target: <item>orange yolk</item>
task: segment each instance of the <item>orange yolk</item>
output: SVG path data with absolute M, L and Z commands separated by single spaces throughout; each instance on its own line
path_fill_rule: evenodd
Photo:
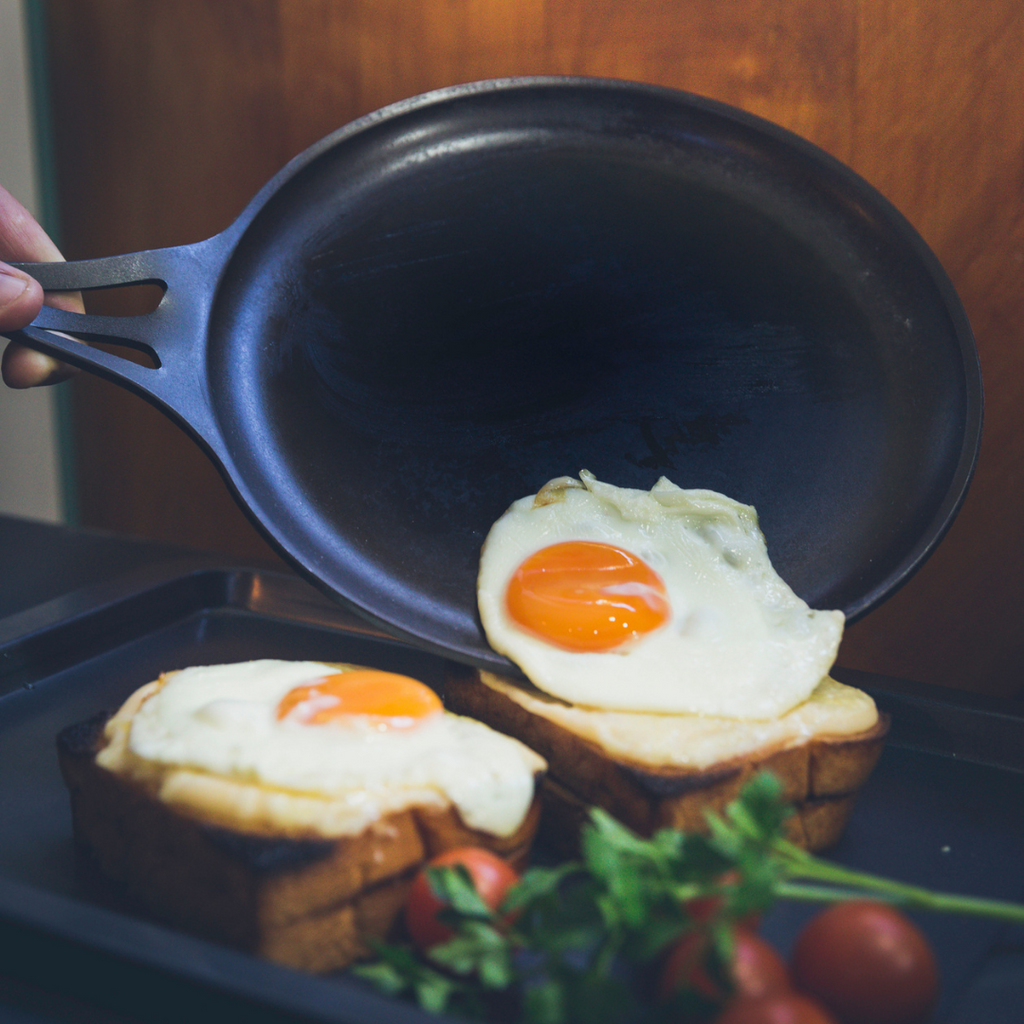
M 410 677 L 378 670 L 355 670 L 327 676 L 294 688 L 283 697 L 277 708 L 277 719 L 289 718 L 303 724 L 317 725 L 353 717 L 361 718 L 380 728 L 407 728 L 442 710 L 442 704 L 436 693 L 424 684 Z
M 601 651 L 613 649 L 661 627 L 670 617 L 670 607 L 664 582 L 651 567 L 631 553 L 604 543 L 570 540 L 543 548 L 526 559 L 512 576 L 507 593 L 507 608 L 514 621 L 527 631 L 557 647 L 572 651 Z

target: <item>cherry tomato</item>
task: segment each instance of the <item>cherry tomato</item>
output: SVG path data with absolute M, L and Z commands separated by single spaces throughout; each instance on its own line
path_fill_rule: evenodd
M 837 1020 L 811 998 L 794 991 L 790 991 L 751 998 L 741 997 L 732 1001 L 719 1016 L 714 1019 L 714 1024 L 837 1024 Z
M 685 908 L 696 923 L 703 924 L 709 922 L 717 915 L 724 901 L 722 896 L 715 895 L 695 898 L 685 902 Z M 738 883 L 740 876 L 738 871 L 731 870 L 721 875 L 718 881 L 723 887 Z
M 729 974 L 732 984 L 727 991 L 713 980 L 707 969 L 708 939 L 702 932 L 688 933 L 674 945 L 667 956 L 660 979 L 659 994 L 663 1001 L 679 988 L 686 987 L 713 1001 L 724 1001 L 733 994 L 751 997 L 786 991 L 791 987 L 785 962 L 772 946 L 754 932 L 745 928 L 737 928 L 734 937 L 734 955 Z
M 433 858 L 427 866 L 432 867 L 464 865 L 480 896 L 490 908 L 495 909 L 502 903 L 509 889 L 519 879 L 516 871 L 505 861 L 487 849 L 472 847 L 463 847 L 447 851 Z M 411 938 L 419 949 L 424 950 L 451 939 L 455 932 L 437 919 L 437 913 L 446 906 L 433 892 L 425 869 L 419 871 L 413 882 L 405 907 L 405 923 Z
M 714 1002 L 721 1002 L 726 995 L 708 973 L 706 967 L 708 951 L 706 934 L 698 932 L 692 932 L 685 935 L 672 946 L 666 957 L 659 980 L 658 994 L 662 1001 L 667 1000 L 677 989 L 687 988 Z
M 748 997 L 759 997 L 787 991 L 791 986 L 789 972 L 784 960 L 772 946 L 754 932 L 737 928 L 735 950 L 732 972 L 735 993 Z
M 699 924 L 705 924 L 711 921 L 717 916 L 725 901 L 724 896 L 717 895 L 693 898 L 684 904 L 687 911 L 694 921 Z M 722 874 L 718 881 L 720 885 L 726 888 L 737 885 L 741 879 L 739 870 L 731 870 Z M 759 926 L 760 914 L 751 913 L 738 920 L 737 925 L 753 930 Z
M 794 985 L 821 1001 L 844 1024 L 915 1024 L 926 1021 L 938 997 L 938 970 L 932 949 L 918 927 L 892 906 L 872 901 L 852 901 L 836 904 L 810 920 L 794 943 L 790 964 Z

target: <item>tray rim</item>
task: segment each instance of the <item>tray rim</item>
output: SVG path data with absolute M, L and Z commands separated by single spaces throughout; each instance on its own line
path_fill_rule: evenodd
M 370 636 L 413 650 L 420 650 L 379 630 L 290 572 L 235 564 L 200 556 L 154 563 L 78 589 L 0 619 L 0 699 L 11 690 L 53 673 L 55 659 L 73 664 L 82 660 L 81 647 L 66 643 L 68 639 L 81 641 L 85 647 L 104 649 L 144 634 L 151 623 L 166 624 L 199 612 L 229 609 Z M 65 648 L 65 657 L 54 659 L 53 646 Z

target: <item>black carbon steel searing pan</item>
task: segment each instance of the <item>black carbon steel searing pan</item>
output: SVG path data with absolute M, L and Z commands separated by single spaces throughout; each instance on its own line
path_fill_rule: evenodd
M 773 560 L 784 578 L 811 604 L 861 615 L 898 587 L 925 559 L 952 521 L 970 480 L 981 429 L 981 382 L 972 334 L 952 286 L 926 245 L 893 207 L 851 171 L 789 132 L 721 104 L 649 85 L 582 79 L 519 79 L 457 87 L 411 99 L 361 119 L 321 141 L 282 169 L 226 232 L 194 245 L 76 263 L 27 267 L 48 289 L 89 288 L 157 280 L 168 290 L 155 313 L 137 318 L 83 317 L 48 309 L 19 338 L 133 389 L 183 423 L 216 460 L 238 497 L 278 549 L 310 578 L 397 636 L 476 664 L 504 664 L 482 638 L 475 611 L 475 576 L 481 539 L 507 505 L 552 478 L 586 468 L 613 484 L 649 488 L 661 474 L 686 487 L 710 487 L 757 506 Z M 125 340 L 156 354 L 156 370 L 57 337 L 53 330 Z

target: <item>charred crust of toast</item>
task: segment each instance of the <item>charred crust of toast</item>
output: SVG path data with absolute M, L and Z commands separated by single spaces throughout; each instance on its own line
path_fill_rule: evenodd
M 201 825 L 200 830 L 210 844 L 254 873 L 270 875 L 297 869 L 327 858 L 335 849 L 335 842 L 329 839 L 315 840 L 284 838 L 271 838 L 244 833 L 217 826 Z
M 661 770 L 657 768 L 644 766 L 637 763 L 613 759 L 619 771 L 647 794 L 655 798 L 681 796 L 710 788 L 737 777 L 742 771 L 742 762 L 729 762 L 713 768 L 696 771 L 682 772 L 676 769 Z
M 79 757 L 94 754 L 101 748 L 104 727 L 111 716 L 109 712 L 101 711 L 83 721 L 71 724 L 60 731 L 57 737 L 58 748 L 71 756 Z

